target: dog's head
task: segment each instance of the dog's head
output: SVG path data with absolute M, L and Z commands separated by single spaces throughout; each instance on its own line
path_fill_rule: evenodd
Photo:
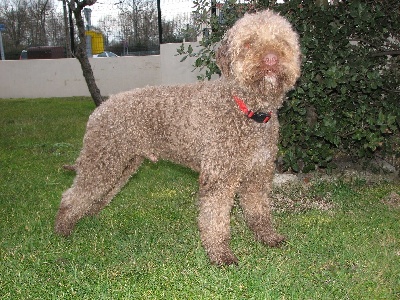
M 285 92 L 293 87 L 300 74 L 301 55 L 298 38 L 290 23 L 283 17 L 269 10 L 265 10 L 254 14 L 247 14 L 236 22 L 232 28 L 228 30 L 217 51 L 216 56 L 216 61 L 224 77 L 232 79 L 243 88 L 252 90 L 258 93 L 265 94 L 273 90 L 281 91 Z

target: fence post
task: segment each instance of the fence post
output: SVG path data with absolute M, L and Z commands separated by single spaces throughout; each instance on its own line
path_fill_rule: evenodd
M 1 33 L 5 28 L 4 24 L 0 24 L 0 48 L 1 60 L 5 60 L 4 51 L 2 39 L 2 35 Z

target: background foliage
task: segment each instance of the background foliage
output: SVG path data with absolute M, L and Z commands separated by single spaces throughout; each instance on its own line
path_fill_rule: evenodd
M 196 53 L 191 49 L 180 48 L 179 53 L 197 57 L 196 66 L 205 68 L 205 78 L 210 78 L 214 74 L 219 72 L 214 60 L 214 49 L 226 30 L 247 11 L 251 12 L 269 7 L 279 12 L 290 20 L 300 36 L 303 56 L 302 75 L 295 90 L 289 93 L 284 106 L 280 111 L 281 131 L 281 168 L 307 172 L 317 167 L 332 168 L 334 158 L 348 156 L 354 159 L 369 159 L 377 154 L 396 163 L 400 155 L 399 54 L 400 3 L 394 0 L 386 1 L 345 1 L 329 5 L 323 1 L 309 1 L 291 0 L 279 5 L 272 1 L 263 1 L 256 3 L 236 4 L 236 0 L 228 1 L 219 8 L 221 13 L 209 18 L 210 10 L 206 0 L 195 1 L 197 9 L 197 22 L 212 29 L 212 34 L 203 37 L 200 51 Z

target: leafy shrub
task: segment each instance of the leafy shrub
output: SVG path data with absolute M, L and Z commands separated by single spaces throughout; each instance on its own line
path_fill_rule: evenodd
M 280 111 L 281 133 L 280 153 L 283 168 L 306 172 L 319 167 L 330 168 L 334 167 L 332 162 L 335 157 L 343 155 L 358 159 L 367 159 L 378 153 L 384 156 L 400 156 L 400 139 L 399 70 L 400 4 L 397 0 L 381 1 L 346 1 L 333 5 L 317 5 L 311 1 L 291 0 L 279 5 L 265 0 L 257 5 L 249 4 L 236 4 L 236 0 L 231 0 L 219 7 L 221 14 L 210 17 L 206 0 L 195 1 L 197 21 L 212 29 L 212 32 L 201 41 L 201 50 L 195 53 L 192 49 L 185 49 L 183 45 L 178 52 L 187 56 L 197 56 L 196 67 L 207 68 L 204 77 L 210 79 L 213 74 L 220 74 L 214 59 L 216 45 L 228 28 L 247 11 L 254 11 L 261 8 L 270 7 L 288 18 L 300 35 L 303 56 L 302 75 L 295 90 L 291 91 Z

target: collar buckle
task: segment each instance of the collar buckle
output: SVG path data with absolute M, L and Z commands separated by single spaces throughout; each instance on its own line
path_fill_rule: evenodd
M 255 113 L 251 111 L 252 115 L 250 117 L 250 114 L 247 116 L 256 122 L 259 123 L 266 123 L 270 120 L 271 116 L 271 112 L 268 113 L 258 112 Z
M 254 111 L 248 109 L 243 100 L 236 96 L 233 96 L 234 99 L 242 112 L 249 118 L 253 120 L 258 123 L 267 123 L 270 119 L 272 116 L 272 112 L 265 113 L 263 112 L 252 112 Z

